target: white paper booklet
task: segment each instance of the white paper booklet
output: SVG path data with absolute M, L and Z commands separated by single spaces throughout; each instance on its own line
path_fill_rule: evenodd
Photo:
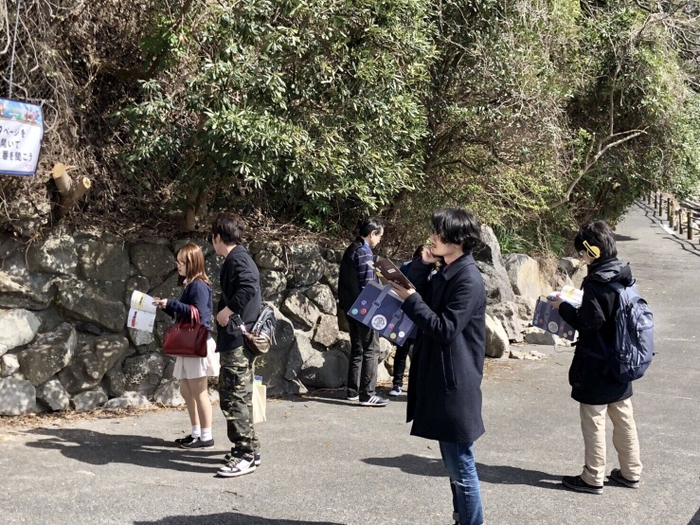
M 138 291 L 134 291 L 131 298 L 130 307 L 127 320 L 127 327 L 139 330 L 151 332 L 153 331 L 156 315 L 157 308 L 153 303 L 153 297 Z
M 562 288 L 560 292 L 553 292 L 549 295 L 553 295 L 569 303 L 573 306 L 577 308 L 581 306 L 582 302 L 583 295 L 583 291 L 572 286 L 567 285 Z

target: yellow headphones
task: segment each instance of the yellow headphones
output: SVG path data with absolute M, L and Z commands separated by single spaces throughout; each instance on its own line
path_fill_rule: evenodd
M 600 248 L 596 246 L 589 244 L 588 241 L 584 240 L 583 243 L 584 248 L 585 247 L 586 251 L 591 258 L 594 259 L 600 258 L 601 254 Z

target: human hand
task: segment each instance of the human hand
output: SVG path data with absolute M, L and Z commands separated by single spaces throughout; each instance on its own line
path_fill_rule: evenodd
M 431 264 L 435 264 L 440 258 L 432 254 L 432 247 L 429 245 L 425 245 L 421 253 L 422 262 L 427 265 Z
M 410 296 L 417 291 L 414 289 L 408 289 L 394 282 L 389 282 L 394 289 L 397 294 L 402 300 L 406 300 Z
M 165 308 L 167 305 L 167 299 L 163 299 L 155 297 L 153 299 L 153 305 L 157 307 L 158 308 Z
M 551 306 L 555 308 L 555 309 L 559 309 L 559 308 L 563 301 L 561 299 L 558 295 L 554 295 L 552 296 L 548 296 L 547 299 Z
M 234 313 L 227 307 L 226 307 L 220 311 L 216 316 L 216 320 L 219 325 L 223 327 L 227 326 L 230 316 Z

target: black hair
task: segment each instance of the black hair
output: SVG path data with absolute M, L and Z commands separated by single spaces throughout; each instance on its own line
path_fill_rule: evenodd
M 578 252 L 587 250 L 584 244 L 584 240 L 590 245 L 600 249 L 600 257 L 597 257 L 596 260 L 603 260 L 613 258 L 617 256 L 617 250 L 614 235 L 609 226 L 603 221 L 596 221 L 582 227 L 574 239 L 574 244 L 575 248 Z
M 242 217 L 236 213 L 222 212 L 214 219 L 211 230 L 212 238 L 219 235 L 223 243 L 228 246 L 242 244 L 245 231 L 245 223 Z
M 431 219 L 431 232 L 438 235 L 443 243 L 447 243 L 461 245 L 464 252 L 470 251 L 481 242 L 481 230 L 477 221 L 474 216 L 464 210 L 452 208 L 436 209 Z
M 420 244 L 416 249 L 412 257 L 412 259 L 415 259 L 422 256 L 423 251 L 426 245 L 424 244 Z
M 375 233 L 383 232 L 385 224 L 383 220 L 377 217 L 369 217 L 358 223 L 359 236 L 364 238 L 368 236 L 372 233 L 377 232 Z

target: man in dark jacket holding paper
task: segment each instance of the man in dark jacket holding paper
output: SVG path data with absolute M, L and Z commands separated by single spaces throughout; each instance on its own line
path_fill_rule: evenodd
M 232 444 L 231 453 L 226 455 L 226 464 L 217 471 L 220 477 L 236 477 L 253 472 L 260 463 L 259 442 L 253 424 L 252 399 L 254 357 L 244 345 L 244 336 L 235 320 L 238 315 L 249 329 L 254 324 L 260 312 L 262 303 L 259 272 L 247 249 L 241 245 L 246 225 L 240 216 L 230 213 L 221 213 L 214 221 L 211 232 L 213 245 L 217 255 L 225 257 L 220 274 L 222 294 L 218 304 L 216 320 L 219 327 L 217 337 L 217 350 L 220 354 L 221 365 L 219 383 L 220 405 L 227 422 L 228 437 Z
M 608 368 L 604 348 L 614 348 L 616 337 L 616 313 L 620 302 L 612 283 L 627 287 L 635 283 L 629 265 L 624 265 L 617 259 L 617 249 L 613 233 L 604 221 L 596 221 L 581 228 L 573 243 L 583 261 L 588 265 L 588 273 L 582 284 L 583 294 L 582 305 L 577 309 L 560 299 L 552 300 L 552 305 L 559 309 L 560 316 L 580 333 L 569 373 L 569 381 L 572 388 L 571 397 L 578 402 L 584 445 L 584 468 L 579 476 L 564 476 L 562 482 L 565 487 L 580 492 L 603 494 L 606 464 L 606 414 L 614 425 L 613 444 L 618 454 L 620 468 L 613 469 L 608 477 L 615 482 L 630 488 L 638 488 L 642 470 L 639 441 L 632 403 L 632 383 L 619 382 Z
M 362 222 L 359 227 L 359 235 L 346 250 L 340 265 L 338 292 L 340 308 L 345 312 L 349 310 L 368 282 L 374 280 L 374 255 L 372 251 L 381 241 L 384 231 L 384 223 L 380 218 L 370 217 Z M 375 394 L 379 352 L 379 336 L 374 330 L 353 319 L 348 317 L 351 343 L 351 351 L 347 383 L 347 398 L 352 401 L 359 400 L 361 406 L 384 407 L 389 401 Z
M 418 290 L 410 290 L 394 285 L 398 294 L 404 301 L 402 309 L 418 327 L 408 385 L 407 421 L 414 421 L 410 434 L 439 441 L 441 453 L 451 482 L 455 519 L 458 525 L 482 525 L 483 515 L 480 488 L 472 445 L 483 433 L 481 384 L 485 354 L 485 320 L 486 298 L 483 280 L 470 251 L 480 242 L 480 226 L 471 214 L 459 209 L 444 209 L 435 211 L 431 220 L 431 244 L 423 252 L 422 257 L 412 262 L 408 277 Z M 444 266 L 428 280 L 440 256 L 444 259 Z

